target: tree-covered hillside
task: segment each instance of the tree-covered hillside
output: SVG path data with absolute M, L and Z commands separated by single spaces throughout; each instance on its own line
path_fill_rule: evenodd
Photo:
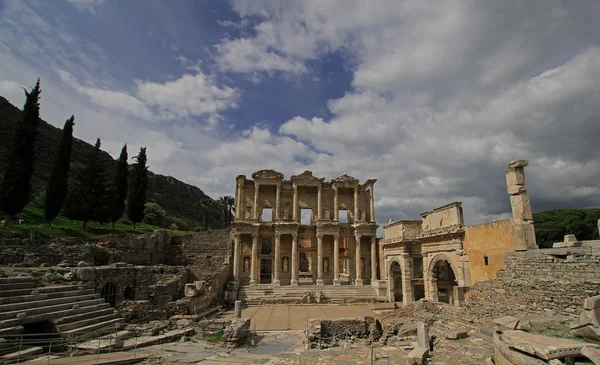
M 563 241 L 564 235 L 569 234 L 574 234 L 580 240 L 600 239 L 598 229 L 598 219 L 600 219 L 600 209 L 554 209 L 533 214 L 537 242 L 540 248 L 545 248 L 552 247 L 553 243 Z
M 191 226 L 196 226 L 203 222 L 203 214 L 200 208 L 200 201 L 208 196 L 202 190 L 196 187 L 182 182 L 172 177 L 156 174 L 149 172 L 147 201 L 155 202 L 164 208 L 168 214 L 191 221 Z M 50 171 L 55 149 L 61 136 L 61 130 L 41 120 L 35 145 L 35 159 L 34 174 L 32 179 L 33 197 L 41 194 L 45 189 Z M 10 152 L 12 148 L 15 128 L 22 116 L 22 111 L 13 105 L 4 97 L 0 96 L 0 147 L 0 177 L 4 172 L 7 166 Z M 94 147 L 80 139 L 74 138 L 69 177 L 77 176 L 76 172 L 83 167 L 86 157 Z M 222 227 L 222 209 L 216 206 L 210 216 L 209 227 Z M 116 162 L 109 154 L 103 151 L 101 157 L 106 160 L 111 172 Z M 74 133 L 77 136 L 77 115 Z M 68 111 L 65 111 L 65 118 L 69 117 Z M 149 145 L 149 155 L 153 148 Z

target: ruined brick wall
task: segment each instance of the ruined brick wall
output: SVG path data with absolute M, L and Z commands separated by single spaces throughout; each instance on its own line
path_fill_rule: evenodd
M 118 262 L 125 262 L 137 265 L 153 265 L 165 263 L 171 240 L 171 233 L 166 230 L 159 230 L 150 235 L 135 235 L 131 234 L 119 235 L 107 235 L 91 238 L 76 238 L 36 239 L 33 243 L 28 239 L 0 239 L 0 266 L 16 266 L 34 267 L 43 264 L 54 266 L 65 260 L 75 265 L 80 261 L 84 261 L 96 266 L 107 265 Z
M 178 242 L 173 243 L 173 246 L 178 246 L 180 251 L 177 255 L 181 255 L 181 263 L 190 267 L 190 280 L 204 280 L 208 282 L 219 276 L 224 267 L 230 264 L 233 259 L 231 229 L 220 229 L 200 232 L 196 234 L 179 237 L 174 237 L 173 240 Z
M 183 297 L 184 286 L 188 281 L 188 270 L 180 266 L 133 266 L 125 267 L 101 266 L 92 268 L 95 273 L 95 279 L 94 281 L 97 293 L 101 293 L 103 287 L 109 283 L 113 283 L 116 288 L 116 303 L 118 304 L 124 300 L 128 299 L 133 300 L 150 300 L 153 305 L 162 298 L 166 298 L 170 301 Z
M 471 284 L 491 279 L 497 277 L 497 272 L 504 267 L 504 257 L 506 252 L 514 251 L 513 234 L 513 219 L 506 219 L 477 225 L 464 227 L 465 235 L 464 233 L 463 246 L 469 259 Z
M 494 306 L 497 314 L 500 307 L 507 313 L 522 311 L 555 311 L 559 313 L 576 316 L 580 311 L 585 298 L 596 295 L 600 292 L 600 247 L 555 248 L 506 253 L 505 258 L 505 268 L 498 272 L 498 278 L 474 285 L 467 294 L 468 300 L 473 304 L 478 301 L 486 301 L 490 302 L 488 306 Z

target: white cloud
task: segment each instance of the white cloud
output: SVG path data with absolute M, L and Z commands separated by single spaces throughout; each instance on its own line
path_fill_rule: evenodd
M 74 5 L 78 10 L 83 11 L 88 11 L 93 15 L 97 16 L 98 14 L 98 8 L 106 1 L 104 0 L 65 0 L 68 2 Z

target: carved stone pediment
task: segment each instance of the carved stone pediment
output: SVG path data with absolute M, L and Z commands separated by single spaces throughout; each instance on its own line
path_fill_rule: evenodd
M 256 172 L 252 174 L 252 178 L 255 180 L 283 180 L 284 176 L 283 174 L 274 170 L 266 169 L 268 170 L 261 170 Z
M 291 181 L 296 184 L 318 184 L 323 183 L 324 179 L 325 178 L 320 178 L 313 176 L 313 175 L 312 171 L 307 170 L 302 173 L 298 175 L 295 175 L 291 177 Z
M 346 174 L 344 174 L 340 176 L 333 179 L 332 179 L 331 183 L 334 184 L 339 187 L 353 187 L 358 185 L 359 181 L 359 180 L 353 177 Z

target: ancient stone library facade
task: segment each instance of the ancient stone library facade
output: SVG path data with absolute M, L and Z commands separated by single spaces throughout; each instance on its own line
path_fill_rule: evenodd
M 236 197 L 236 214 L 233 225 L 234 248 L 233 276 L 239 286 L 269 286 L 276 287 L 306 285 L 337 286 L 344 284 L 374 284 L 378 278 L 378 254 L 376 236 L 377 225 L 374 220 L 374 178 L 362 182 L 346 174 L 326 182 L 324 178 L 315 177 L 310 170 L 286 180 L 281 173 L 271 170 L 262 170 L 252 174 L 252 180 L 243 175 L 237 176 Z
M 464 294 L 471 285 L 496 277 L 498 271 L 504 267 L 505 252 L 534 250 L 538 248 L 536 243 L 530 202 L 525 183 L 524 167 L 528 165 L 526 160 L 517 160 L 510 163 L 506 173 L 507 188 L 512 210 L 513 218 L 465 227 L 461 202 L 455 202 L 420 214 L 422 220 L 408 220 L 390 221 L 384 228 L 384 239 L 380 241 L 381 265 L 385 269 L 382 275 L 387 281 L 387 300 L 408 303 L 424 298 L 435 301 L 442 301 L 459 305 L 464 300 Z

